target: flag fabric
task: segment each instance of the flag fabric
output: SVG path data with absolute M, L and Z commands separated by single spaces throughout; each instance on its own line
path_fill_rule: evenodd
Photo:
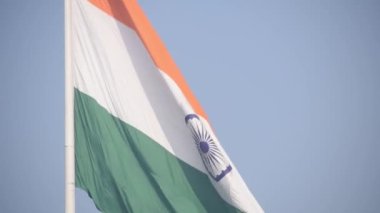
M 215 213 L 232 212 L 263 212 L 231 161 L 223 149 L 209 124 L 205 113 L 189 88 L 180 72 L 141 9 L 136 0 L 72 0 L 72 41 L 74 93 L 75 157 L 76 186 L 86 191 L 100 211 L 112 213 L 125 212 L 147 213 L 176 212 L 182 213 L 209 212 Z

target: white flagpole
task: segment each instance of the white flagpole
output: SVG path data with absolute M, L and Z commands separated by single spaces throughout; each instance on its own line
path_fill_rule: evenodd
M 75 213 L 75 167 L 74 134 L 74 89 L 73 85 L 72 62 L 72 39 L 71 41 L 72 33 L 72 21 L 71 14 L 72 4 L 72 0 L 65 0 L 65 66 L 65 213 Z

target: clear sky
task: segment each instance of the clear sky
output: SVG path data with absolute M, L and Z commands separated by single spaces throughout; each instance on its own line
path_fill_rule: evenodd
M 171 0 L 154 1 L 140 0 L 141 5 L 161 36 L 194 92 L 204 107 L 222 144 L 266 212 L 289 213 L 319 213 L 323 212 L 346 213 L 379 213 L 380 204 L 380 2 L 367 0 L 356 1 L 350 0 L 274 0 L 270 1 L 240 0 L 177 1 Z M 64 72 L 63 1 L 0 0 L 0 212 L 14 213 L 35 212 L 41 213 L 64 212 Z M 92 213 L 97 212 L 85 193 L 78 191 L 77 206 L 78 212 Z

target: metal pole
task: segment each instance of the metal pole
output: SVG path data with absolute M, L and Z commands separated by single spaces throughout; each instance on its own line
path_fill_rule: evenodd
M 73 85 L 72 62 L 72 43 L 71 39 L 72 35 L 72 21 L 71 14 L 72 4 L 72 0 L 65 0 L 65 66 L 65 213 L 75 213 L 75 167 L 74 132 L 74 89 Z

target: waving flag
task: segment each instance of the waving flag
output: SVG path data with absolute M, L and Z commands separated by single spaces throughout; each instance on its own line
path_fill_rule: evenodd
M 263 212 L 214 134 L 209 124 L 205 113 L 187 85 L 182 75 L 139 6 L 136 0 L 71 0 L 71 44 L 74 93 L 75 155 L 75 185 L 87 192 L 100 211 L 112 213 L 125 212 L 147 213 L 174 212 L 184 213 L 207 212 L 215 213 L 232 212 Z

